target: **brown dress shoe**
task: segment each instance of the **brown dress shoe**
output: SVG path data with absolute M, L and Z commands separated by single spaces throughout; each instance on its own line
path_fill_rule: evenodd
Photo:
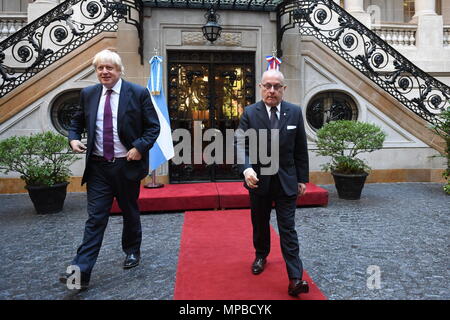
M 288 294 L 292 296 L 297 296 L 301 293 L 308 293 L 309 291 L 309 286 L 307 282 L 307 281 L 302 280 L 298 279 L 290 279 L 288 289 Z
M 266 259 L 264 258 L 259 258 L 257 257 L 254 261 L 251 268 L 252 269 L 252 273 L 255 275 L 262 273 L 266 264 Z

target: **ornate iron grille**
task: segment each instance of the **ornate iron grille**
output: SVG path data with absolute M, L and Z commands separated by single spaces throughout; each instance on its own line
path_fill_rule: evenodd
M 282 0 L 144 0 L 144 4 L 149 7 L 176 8 L 207 9 L 213 6 L 220 10 L 238 10 L 261 11 L 274 11 L 279 4 L 283 2 Z
M 277 14 L 278 50 L 278 56 L 282 56 L 281 43 L 284 32 L 297 26 L 300 34 L 314 36 L 353 66 L 412 111 L 423 119 L 432 124 L 440 122 L 439 114 L 450 106 L 450 88 L 420 69 L 352 16 L 331 0 L 305 0 L 295 1 L 285 1 L 279 6 Z
M 137 27 L 141 41 L 139 52 L 142 58 L 142 36 L 143 7 L 142 0 L 67 0 L 36 20 L 26 26 L 0 43 L 0 98 L 41 71 L 77 48 L 103 31 L 116 31 L 118 27 L 118 22 L 122 20 Z
M 70 127 L 70 124 L 74 114 L 81 109 L 79 103 L 79 99 L 81 90 L 79 89 L 67 91 L 58 96 L 52 104 L 51 111 L 51 120 L 53 125 L 58 132 L 64 136 L 68 136 L 68 131 Z M 87 138 L 86 129 L 82 135 L 83 139 Z
M 226 135 L 227 129 L 237 129 L 239 122 L 239 118 L 246 106 L 254 102 L 255 97 L 254 52 L 203 52 L 181 51 L 168 51 L 168 100 L 169 112 L 172 128 L 182 128 L 188 130 L 192 137 L 192 150 L 194 150 L 194 136 L 195 126 L 201 125 L 200 131 L 211 129 L 221 133 L 223 138 L 223 150 L 226 151 Z M 169 163 L 170 183 L 178 183 L 200 181 L 229 181 L 239 180 L 238 166 L 226 163 L 226 159 L 221 159 L 213 164 L 199 163 L 194 163 L 193 153 L 189 156 L 192 160 L 190 164 L 185 163 L 176 165 L 171 161 Z M 209 145 L 211 141 L 202 141 L 202 151 Z
M 342 120 L 357 120 L 358 116 L 358 110 L 352 99 L 344 93 L 331 91 L 329 92 L 319 93 L 312 98 L 306 109 L 306 118 L 308 123 L 314 130 L 318 130 L 325 124 L 331 121 Z

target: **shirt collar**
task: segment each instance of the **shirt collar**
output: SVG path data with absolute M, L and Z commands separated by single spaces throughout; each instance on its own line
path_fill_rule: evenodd
M 122 83 L 122 79 L 120 77 L 116 84 L 112 87 L 113 92 L 119 94 L 120 96 L 121 87 Z M 105 95 L 107 90 L 109 90 L 104 86 L 103 85 L 102 95 Z
M 267 112 L 269 112 L 269 115 L 271 111 L 271 107 L 266 105 L 267 104 L 265 104 Z M 281 104 L 281 103 L 276 106 L 278 114 L 280 112 Z

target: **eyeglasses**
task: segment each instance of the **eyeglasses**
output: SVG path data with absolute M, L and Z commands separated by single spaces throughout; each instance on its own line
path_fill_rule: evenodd
M 284 87 L 284 85 L 278 84 L 273 85 L 269 83 L 264 83 L 266 84 L 261 84 L 262 88 L 263 87 L 267 90 L 271 90 L 273 87 L 275 91 L 277 91 Z

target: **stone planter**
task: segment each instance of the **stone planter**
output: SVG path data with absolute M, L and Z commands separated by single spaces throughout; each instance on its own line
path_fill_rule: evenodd
M 368 175 L 367 173 L 357 174 L 344 174 L 340 173 L 332 172 L 332 175 L 334 179 L 339 198 L 349 200 L 356 200 L 360 199 L 363 187 L 364 187 L 365 181 Z
M 30 197 L 38 214 L 45 214 L 56 213 L 62 211 L 67 192 L 68 181 L 63 183 L 58 184 L 51 186 L 27 186 L 25 187 L 28 191 Z

